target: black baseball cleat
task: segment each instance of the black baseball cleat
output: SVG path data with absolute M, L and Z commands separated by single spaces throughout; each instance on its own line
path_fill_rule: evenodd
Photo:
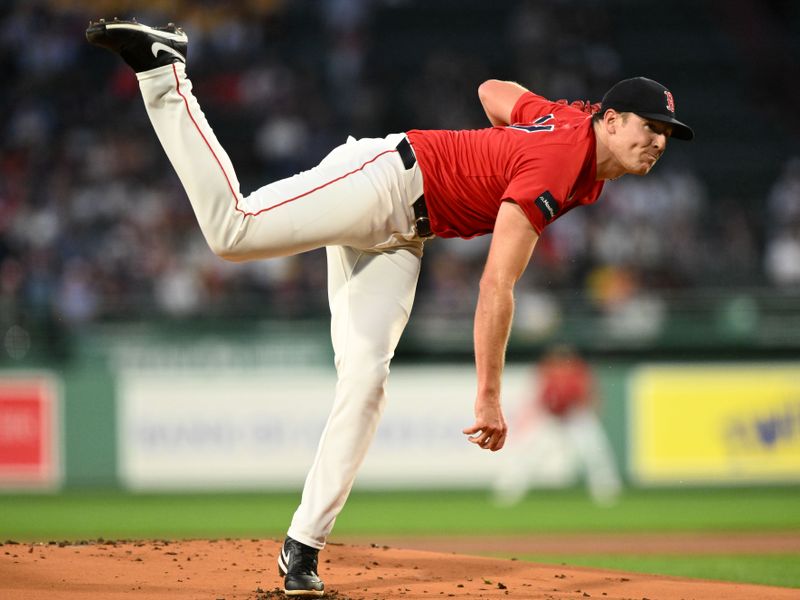
M 305 545 L 287 536 L 278 557 L 279 574 L 284 578 L 284 591 L 287 596 L 324 596 L 324 585 L 317 574 L 318 562 L 318 550 Z
M 186 63 L 188 37 L 183 30 L 171 23 L 164 27 L 150 27 L 137 22 L 115 19 L 111 21 L 101 20 L 91 23 L 86 31 L 86 38 L 91 44 L 106 48 L 118 54 L 137 72 L 145 71 L 178 62 Z

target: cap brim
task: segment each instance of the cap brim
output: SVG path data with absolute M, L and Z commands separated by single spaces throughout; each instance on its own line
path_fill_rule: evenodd
M 689 126 L 672 117 L 657 113 L 642 113 L 636 112 L 640 117 L 671 124 L 673 127 L 671 138 L 688 141 L 692 140 L 694 137 L 694 132 Z

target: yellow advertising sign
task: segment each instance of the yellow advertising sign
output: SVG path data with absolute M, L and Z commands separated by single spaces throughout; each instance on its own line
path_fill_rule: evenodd
M 629 466 L 632 477 L 642 483 L 664 484 L 684 482 L 703 483 L 800 481 L 800 363 L 775 365 L 730 363 L 723 366 L 717 364 L 650 366 L 635 370 L 631 378 L 628 400 Z

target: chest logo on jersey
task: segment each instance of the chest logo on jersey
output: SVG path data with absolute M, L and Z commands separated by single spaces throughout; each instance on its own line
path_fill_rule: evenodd
M 554 114 L 547 114 L 537 119 L 528 125 L 516 124 L 508 126 L 509 128 L 522 131 L 528 133 L 532 133 L 546 131 L 553 131 L 555 127 L 554 123 L 548 124 L 548 121 L 554 120 Z
M 549 222 L 556 217 L 560 209 L 560 205 L 555 199 L 549 191 L 544 191 L 534 202 L 544 215 L 546 222 Z

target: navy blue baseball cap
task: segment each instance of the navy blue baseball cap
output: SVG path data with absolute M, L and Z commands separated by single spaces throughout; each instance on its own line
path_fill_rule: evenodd
M 673 95 L 666 87 L 655 81 L 644 77 L 635 77 L 628 79 L 622 80 L 609 89 L 603 98 L 600 111 L 602 115 L 608 109 L 613 109 L 619 112 L 632 112 L 644 118 L 671 124 L 673 128 L 671 137 L 682 140 L 691 140 L 695 137 L 693 131 L 689 126 L 675 118 L 675 104 Z

